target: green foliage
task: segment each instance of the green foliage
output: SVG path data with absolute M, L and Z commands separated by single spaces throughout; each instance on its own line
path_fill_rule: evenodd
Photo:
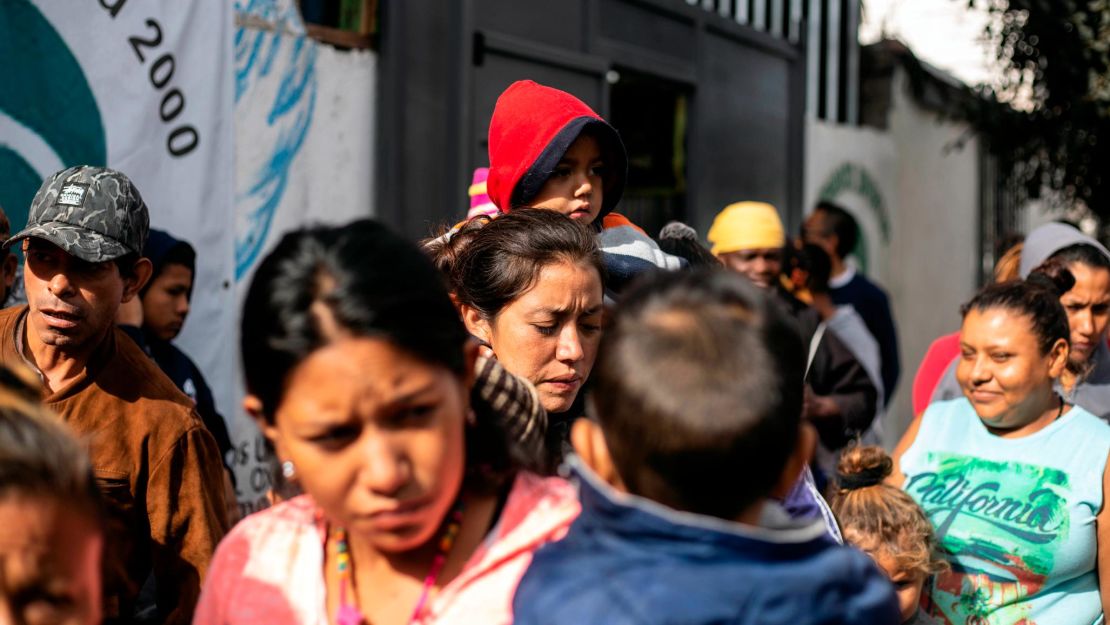
M 1099 217 L 1110 218 L 1110 101 L 1110 0 L 959 0 L 988 11 L 991 17 L 986 35 L 994 47 L 1002 74 L 996 84 L 979 87 L 984 97 L 972 105 L 971 120 L 985 138 L 1002 166 L 1022 187 L 1028 197 L 1038 197 L 1043 186 L 1056 190 L 1067 200 L 1080 200 Z

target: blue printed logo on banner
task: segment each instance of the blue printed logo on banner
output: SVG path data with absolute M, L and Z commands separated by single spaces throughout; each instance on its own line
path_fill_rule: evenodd
M 271 33 L 239 26 L 235 34 L 236 102 L 240 100 L 252 84 L 268 80 L 279 80 L 266 120 L 266 131 L 254 138 L 267 146 L 267 157 L 259 161 L 240 184 L 235 247 L 236 279 L 242 279 L 258 260 L 271 229 L 274 217 L 287 189 L 292 163 L 302 148 L 313 119 L 317 87 L 315 69 L 316 45 L 305 36 L 297 9 L 290 3 L 271 0 L 251 0 L 245 4 L 237 2 L 236 9 L 240 15 L 254 16 L 277 25 Z M 283 32 L 289 26 L 293 34 Z

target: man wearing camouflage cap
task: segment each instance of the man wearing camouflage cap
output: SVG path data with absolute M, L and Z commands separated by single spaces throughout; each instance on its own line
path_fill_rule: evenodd
M 191 403 L 134 343 L 115 327 L 114 318 L 120 305 L 134 297 L 151 275 L 151 262 L 141 256 L 149 227 L 148 210 L 133 183 L 119 171 L 81 165 L 54 174 L 41 186 L 31 205 L 27 227 L 10 238 L 5 247 L 21 241 L 25 255 L 24 278 L 28 305 L 0 310 L 0 365 L 33 367 L 44 384 L 44 403 L 57 412 L 88 445 L 98 484 L 104 494 L 111 523 L 105 557 L 104 604 L 105 622 L 129 622 L 136 616 L 139 590 L 153 574 L 158 622 L 189 623 L 213 550 L 228 528 L 223 471 L 215 441 L 204 428 Z

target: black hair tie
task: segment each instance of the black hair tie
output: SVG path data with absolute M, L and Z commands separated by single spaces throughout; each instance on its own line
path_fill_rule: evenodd
M 837 480 L 842 490 L 856 490 L 881 484 L 888 474 L 887 467 L 879 466 L 849 474 L 837 473 Z
M 1055 281 L 1049 276 L 1037 271 L 1029 274 L 1025 280 L 1027 284 L 1033 285 L 1054 292 L 1059 291 L 1059 288 Z

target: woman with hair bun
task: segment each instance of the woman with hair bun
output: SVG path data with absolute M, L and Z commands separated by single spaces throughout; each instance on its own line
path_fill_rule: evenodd
M 924 586 L 932 574 L 948 569 L 947 565 L 939 554 L 934 530 L 924 512 L 912 498 L 900 489 L 884 482 L 892 473 L 893 462 L 880 446 L 858 446 L 846 450 L 841 456 L 837 469 L 837 484 L 832 506 L 846 541 L 869 555 L 891 580 L 897 592 L 903 625 L 931 625 L 939 622 L 921 611 L 920 600 Z
M 944 623 L 1069 625 L 1101 623 L 1110 601 L 1110 513 L 1103 504 L 1108 485 L 1107 460 L 1110 455 L 1110 426 L 1083 408 L 1066 402 L 1055 390 L 1055 383 L 1067 374 L 1070 327 L 1059 297 L 1073 286 L 1074 278 L 1061 262 L 1049 260 L 1026 279 L 988 285 L 962 307 L 961 354 L 955 373 L 964 397 L 933 404 L 914 421 L 896 449 L 892 483 L 900 486 L 924 509 L 951 566 L 927 585 L 921 605 Z
M 596 236 L 579 222 L 551 210 L 520 208 L 486 223 L 469 222 L 448 235 L 425 243 L 425 249 L 448 281 L 451 294 L 469 333 L 477 338 L 510 374 L 531 381 L 548 416 L 547 446 L 555 466 L 568 443 L 570 422 L 583 415 L 581 391 L 589 377 L 600 343 L 604 298 L 603 262 Z

